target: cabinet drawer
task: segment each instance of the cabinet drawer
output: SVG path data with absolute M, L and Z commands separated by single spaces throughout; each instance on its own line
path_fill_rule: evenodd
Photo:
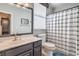
M 22 53 L 19 55 L 17 56 L 33 56 L 33 52 L 34 51 L 30 50 L 28 51 L 27 51 L 23 53 Z
M 34 43 L 34 47 L 36 47 L 40 45 L 42 45 L 42 40 L 40 40 L 35 42 Z
M 22 46 L 15 48 L 11 49 L 7 51 L 6 52 L 6 56 L 14 56 L 19 54 L 23 52 L 33 48 L 33 44 L 30 44 Z

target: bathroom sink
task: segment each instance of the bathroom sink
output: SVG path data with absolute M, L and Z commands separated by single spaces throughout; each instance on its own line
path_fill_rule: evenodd
M 16 47 L 30 43 L 40 40 L 40 38 L 38 38 L 31 36 L 27 36 L 29 37 L 21 37 L 21 39 L 17 39 L 15 40 L 14 38 L 5 40 L 1 42 L 0 43 L 0 48 L 1 46 L 0 51 L 1 51 L 5 50 Z
M 4 46 L 9 45 L 17 44 L 23 42 L 25 41 L 23 40 L 16 40 L 16 41 L 13 39 L 9 39 L 11 40 L 6 40 L 0 43 L 0 46 L 3 45 L 1 46 L 6 45 Z
M 11 40 L 6 40 L 0 43 L 0 48 L 1 46 L 0 51 L 4 50 L 15 47 L 22 45 L 27 43 L 26 40 L 18 40 L 14 41 L 14 39 L 9 39 Z
M 15 40 L 16 39 L 10 39 L 2 41 L 1 41 L 0 45 L 11 45 L 15 44 L 13 45 L 17 44 L 28 43 L 36 40 L 38 39 L 31 36 L 29 37 L 30 36 L 26 37 L 21 37 L 21 39 L 19 38 Z

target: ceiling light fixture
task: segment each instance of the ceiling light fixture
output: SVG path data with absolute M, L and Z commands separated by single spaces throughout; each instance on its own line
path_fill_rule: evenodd
M 17 5 L 15 6 L 21 8 L 21 6 L 19 5 Z
M 27 3 L 24 4 L 25 7 L 29 7 L 29 4 Z
M 25 9 L 25 8 L 30 7 L 29 3 L 12 3 L 18 7 L 21 7 Z

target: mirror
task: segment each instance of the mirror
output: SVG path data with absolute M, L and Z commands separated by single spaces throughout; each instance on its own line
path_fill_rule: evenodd
M 32 26 L 33 22 L 32 18 L 33 19 L 32 17 L 33 15 L 32 12 L 33 14 L 32 8 L 25 7 L 25 8 L 21 6 L 19 6 L 15 4 L 4 3 L 0 3 L 0 36 L 12 35 L 17 34 L 26 34 L 33 33 L 33 24 Z

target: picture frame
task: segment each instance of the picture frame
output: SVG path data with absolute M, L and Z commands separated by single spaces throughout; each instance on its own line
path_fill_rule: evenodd
M 24 26 L 29 24 L 29 19 L 23 18 L 21 18 L 21 25 Z

